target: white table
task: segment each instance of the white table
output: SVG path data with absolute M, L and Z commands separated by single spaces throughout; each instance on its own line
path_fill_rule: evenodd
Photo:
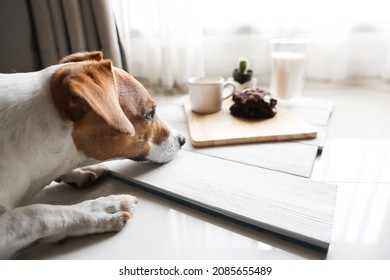
M 327 254 L 306 248 L 235 224 L 140 190 L 112 179 L 108 179 L 100 185 L 86 191 L 76 190 L 62 186 L 49 190 L 56 195 L 49 200 L 53 203 L 70 203 L 113 193 L 133 193 L 141 200 L 137 206 L 135 216 L 122 231 L 116 234 L 103 234 L 71 239 L 64 243 L 45 245 L 28 251 L 20 258 L 45 259 L 325 259 L 390 259 L 390 253 L 390 155 L 390 95 L 387 88 L 337 87 L 335 88 L 314 88 L 307 91 L 307 96 L 333 101 L 335 105 L 327 132 L 327 139 L 321 156 L 315 159 L 314 170 L 307 174 L 312 179 L 337 185 L 338 189 L 335 216 L 330 246 Z M 36 201 L 48 199 L 44 196 L 36 198 Z M 175 121 L 174 115 L 170 121 Z

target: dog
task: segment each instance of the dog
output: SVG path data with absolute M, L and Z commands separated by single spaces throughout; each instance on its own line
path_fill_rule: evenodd
M 130 195 L 112 195 L 71 205 L 28 204 L 28 199 L 55 180 L 78 186 L 96 180 L 108 172 L 108 168 L 101 164 L 84 166 L 91 159 L 101 161 L 118 158 L 126 158 L 138 161 L 146 160 L 159 163 L 169 162 L 185 143 L 185 138 L 176 132 L 157 117 L 155 103 L 143 85 L 128 73 L 113 66 L 111 60 L 103 59 L 103 53 L 99 51 L 72 54 L 62 59 L 60 63 L 36 72 L 24 73 L 0 74 L 0 258 L 5 259 L 14 258 L 21 250 L 38 242 L 48 242 L 59 241 L 67 237 L 79 236 L 96 233 L 120 231 L 126 222 L 132 216 L 137 199 Z

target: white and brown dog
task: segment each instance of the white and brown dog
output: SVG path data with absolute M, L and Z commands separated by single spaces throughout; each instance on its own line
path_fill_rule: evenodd
M 155 104 L 145 88 L 135 79 L 124 71 L 113 67 L 110 60 L 104 60 L 101 52 L 76 53 L 66 57 L 58 64 L 37 72 L 0 75 L 0 258 L 11 258 L 20 250 L 37 241 L 57 241 L 66 237 L 121 230 L 125 223 L 132 215 L 136 198 L 130 195 L 113 195 L 83 202 L 75 205 L 62 205 L 28 204 L 28 199 L 54 180 L 60 178 L 65 182 L 79 185 L 99 177 L 108 171 L 104 165 L 82 166 L 90 158 L 102 161 L 114 158 L 125 158 L 163 163 L 171 160 L 185 142 L 184 138 L 165 125 L 155 114 Z

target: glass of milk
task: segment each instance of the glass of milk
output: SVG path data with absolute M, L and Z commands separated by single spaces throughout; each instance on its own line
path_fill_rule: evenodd
M 300 96 L 303 89 L 305 77 L 304 73 L 305 71 L 305 64 L 307 49 L 309 43 L 309 39 L 270 39 L 271 55 L 271 71 L 270 92 L 283 101 L 292 100 Z

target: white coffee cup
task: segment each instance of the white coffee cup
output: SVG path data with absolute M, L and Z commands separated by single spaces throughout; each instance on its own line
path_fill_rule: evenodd
M 222 101 L 230 96 L 234 93 L 236 88 L 234 84 L 230 82 L 224 81 L 223 77 L 213 76 L 207 76 L 203 77 L 193 77 L 188 80 L 189 92 L 191 108 L 193 112 L 205 114 L 208 113 L 214 113 L 220 111 L 222 106 Z

